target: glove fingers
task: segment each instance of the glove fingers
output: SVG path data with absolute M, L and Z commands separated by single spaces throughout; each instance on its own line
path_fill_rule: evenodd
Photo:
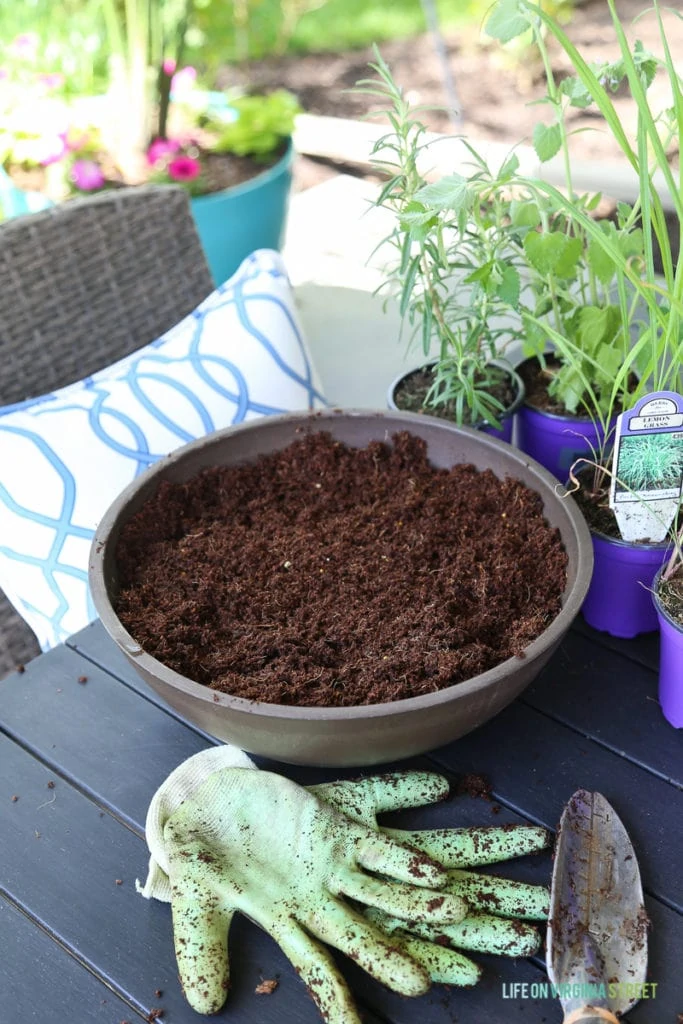
M 193 1009 L 202 1014 L 212 1014 L 218 1012 L 225 1002 L 229 987 L 229 965 L 227 939 L 234 909 L 225 905 L 219 895 L 206 888 L 200 888 L 187 879 L 182 878 L 172 885 L 172 912 L 174 944 L 179 975 L 184 994 Z
M 374 978 L 394 991 L 405 996 L 419 996 L 428 991 L 430 984 L 428 972 L 399 948 L 384 932 L 373 925 L 360 913 L 338 900 L 329 899 L 304 922 L 307 928 L 321 940 L 344 953 Z
M 503 917 L 530 920 L 546 920 L 549 912 L 549 891 L 543 885 L 535 885 L 490 875 L 483 875 L 465 871 L 453 870 L 448 873 L 449 879 L 444 891 L 461 896 L 474 911 L 484 911 Z
M 430 921 L 435 923 L 460 921 L 466 916 L 470 908 L 463 898 L 458 894 L 420 888 L 410 885 L 370 877 L 359 872 L 337 872 L 331 883 L 335 892 L 339 892 L 365 905 L 378 908 L 396 917 L 406 920 Z
M 382 829 L 384 834 L 403 844 L 411 846 L 449 868 L 472 867 L 502 861 L 542 850 L 550 846 L 551 834 L 541 826 L 525 825 L 507 826 L 489 826 L 442 830 L 409 831 L 392 829 Z
M 398 943 L 408 954 L 428 971 L 432 982 L 463 987 L 470 987 L 476 984 L 483 973 L 481 967 L 459 952 L 444 945 L 418 938 L 405 931 L 400 922 L 389 917 L 379 910 L 369 909 L 364 913 L 367 918 L 392 937 L 392 941 Z M 396 927 L 391 927 L 392 922 Z
M 517 921 L 511 921 L 486 914 L 473 913 L 457 924 L 437 926 L 416 922 L 410 924 L 410 931 L 419 937 L 440 943 L 446 941 L 453 946 L 472 951 L 512 957 L 529 956 L 537 952 L 541 942 L 540 933 L 531 925 Z
M 329 953 L 316 942 L 292 919 L 288 919 L 285 925 L 278 923 L 270 923 L 267 929 L 290 961 L 316 1003 L 323 1018 L 328 1024 L 361 1024 L 352 996 L 346 983 Z
M 449 782 L 437 773 L 406 770 L 368 777 L 363 779 L 319 785 L 310 788 L 319 798 L 331 803 L 348 816 L 365 824 L 370 824 L 368 818 L 382 812 L 421 806 L 445 799 L 449 792 Z M 357 817 L 349 811 L 355 809 Z
M 409 848 L 382 832 L 372 833 L 366 829 L 360 830 L 359 826 L 355 855 L 358 864 L 369 871 L 417 886 L 439 888 L 444 885 L 447 879 L 447 871 L 437 862 L 418 850 Z M 399 833 L 400 836 L 414 835 L 412 833 Z

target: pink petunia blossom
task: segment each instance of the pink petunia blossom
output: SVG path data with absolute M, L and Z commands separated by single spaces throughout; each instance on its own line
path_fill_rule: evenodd
M 182 155 L 175 158 L 169 162 L 167 169 L 169 176 L 176 181 L 183 182 L 191 181 L 198 177 L 201 171 L 201 167 L 199 161 L 191 157 Z
M 104 175 L 101 168 L 95 161 L 89 160 L 78 160 L 74 162 L 71 171 L 71 178 L 76 187 L 83 191 L 93 191 L 103 186 L 105 182 Z
M 36 57 L 39 40 L 37 34 L 33 33 L 25 33 L 16 37 L 11 44 L 10 48 L 15 56 L 31 59 Z
M 172 139 L 157 138 L 152 142 L 147 151 L 146 157 L 149 164 L 153 166 L 164 161 L 169 157 L 178 152 L 180 148 L 180 141 Z
M 65 78 L 63 74 L 56 72 L 52 73 L 46 73 L 38 76 L 38 81 L 43 87 L 48 92 L 60 87 L 60 86 L 64 84 Z
M 66 151 L 65 141 L 62 134 L 51 136 L 43 136 L 40 140 L 36 140 L 34 150 L 37 161 L 43 166 L 48 166 L 61 160 Z
M 168 58 L 163 61 L 162 66 L 162 70 L 166 75 L 171 76 L 175 73 L 176 69 L 176 61 L 172 59 Z
M 171 92 L 175 97 L 179 97 L 193 89 L 195 85 L 197 76 L 197 72 L 195 68 L 190 66 L 185 66 L 174 74 L 171 83 Z

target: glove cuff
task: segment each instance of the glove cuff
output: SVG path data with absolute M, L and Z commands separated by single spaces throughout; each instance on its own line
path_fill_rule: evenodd
M 179 765 L 159 788 L 152 799 L 147 814 L 145 826 L 146 841 L 151 854 L 145 884 L 136 879 L 136 891 L 148 899 L 154 898 L 166 902 L 171 901 L 171 889 L 168 877 L 168 862 L 164 842 L 164 827 L 170 815 L 214 773 L 225 768 L 250 768 L 256 770 L 256 766 L 242 749 L 229 745 L 220 745 L 197 753 Z

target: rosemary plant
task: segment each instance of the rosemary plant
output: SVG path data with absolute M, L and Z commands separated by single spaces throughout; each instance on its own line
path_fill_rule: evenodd
M 356 90 L 372 95 L 383 103 L 391 130 L 374 145 L 372 161 L 388 178 L 375 203 L 392 211 L 396 218 L 391 235 L 380 244 L 393 247 L 395 258 L 382 288 L 397 298 L 404 325 L 410 327 L 410 342 L 419 339 L 425 360 L 436 354 L 433 382 L 424 404 L 428 409 L 446 406 L 456 423 L 484 421 L 497 427 L 504 405 L 494 392 L 506 378 L 506 370 L 493 362 L 502 359 L 510 342 L 520 337 L 521 324 L 498 319 L 519 300 L 520 280 L 518 269 L 508 260 L 505 211 L 500 204 L 491 211 L 483 201 L 490 189 L 485 166 L 480 166 L 472 182 L 457 173 L 430 184 L 419 169 L 419 159 L 425 145 L 425 128 L 418 116 L 421 108 L 412 108 L 376 48 L 376 61 L 370 65 L 378 77 L 359 81 Z M 514 158 L 500 172 L 503 179 L 513 175 L 516 165 Z

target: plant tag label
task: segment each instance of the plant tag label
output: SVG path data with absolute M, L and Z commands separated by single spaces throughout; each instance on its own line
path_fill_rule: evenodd
M 633 408 L 620 414 L 617 420 L 609 503 L 615 515 L 623 540 L 635 542 L 660 542 L 665 539 L 680 503 L 683 478 L 683 397 L 673 392 L 663 391 L 649 394 L 640 399 Z

